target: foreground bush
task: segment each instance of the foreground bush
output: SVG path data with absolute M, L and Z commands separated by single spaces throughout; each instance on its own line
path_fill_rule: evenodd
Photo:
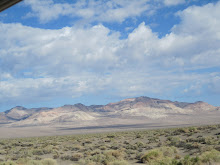
M 201 161 L 204 163 L 206 163 L 211 164 L 212 162 L 219 163 L 220 165 L 220 152 L 216 150 L 213 150 L 205 152 L 200 156 Z
M 57 162 L 55 160 L 48 158 L 49 159 L 39 160 L 41 161 L 37 160 L 25 160 L 27 159 L 20 160 L 17 162 L 13 162 L 11 161 L 0 163 L 0 165 L 57 165 Z
M 151 165 L 161 164 L 166 165 L 168 165 L 172 163 L 172 158 L 174 158 L 176 153 L 177 153 L 177 149 L 174 147 L 163 147 L 159 148 L 151 150 L 145 154 L 141 157 L 141 162 L 144 163 Z
M 220 152 L 216 150 L 213 150 L 205 152 L 199 156 L 195 157 L 186 156 L 182 159 L 178 160 L 174 156 L 176 152 L 176 148 L 164 147 L 163 148 L 159 148 L 151 150 L 145 154 L 141 157 L 141 162 L 146 164 L 153 165 L 219 165 L 220 163 Z

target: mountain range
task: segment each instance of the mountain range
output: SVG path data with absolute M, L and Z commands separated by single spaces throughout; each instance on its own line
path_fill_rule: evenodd
M 157 122 L 173 122 L 171 123 L 179 122 L 193 124 L 193 123 L 210 122 L 216 122 L 220 121 L 220 107 L 216 107 L 209 104 L 205 102 L 199 101 L 194 103 L 190 103 L 156 99 L 142 96 L 143 97 L 132 98 L 126 99 L 118 102 L 112 103 L 105 105 L 96 105 L 86 106 L 82 104 L 69 105 L 65 105 L 61 107 L 53 108 L 49 108 L 45 107 L 41 108 L 34 108 L 28 109 L 24 107 L 20 106 L 15 107 L 9 110 L 0 113 L 0 126 L 14 127 L 37 126 L 42 126 L 50 125 L 48 126 L 62 125 L 69 124 L 67 125 L 77 126 L 112 125 L 123 124 L 127 125 L 132 124 L 146 123 Z

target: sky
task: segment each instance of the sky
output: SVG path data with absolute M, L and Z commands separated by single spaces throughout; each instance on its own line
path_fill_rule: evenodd
M 29 108 L 38 107 L 57 107 L 66 104 L 82 103 L 86 105 L 103 104 L 119 101 L 126 98 L 144 96 L 175 101 L 189 102 L 204 101 L 216 106 L 220 106 L 220 1 L 216 0 L 26 0 L 0 13 L 0 111 L 4 111 L 18 105 Z

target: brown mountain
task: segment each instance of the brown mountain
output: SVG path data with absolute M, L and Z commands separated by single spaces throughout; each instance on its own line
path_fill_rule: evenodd
M 27 109 L 23 107 L 19 106 L 13 108 L 7 111 L 0 113 L 0 124 L 5 124 L 8 126 L 16 126 L 51 125 L 58 125 L 60 124 L 65 125 L 65 124 L 77 126 L 107 125 L 124 124 L 151 123 L 149 122 L 175 122 L 192 123 L 203 120 L 204 118 L 208 121 L 218 121 L 220 112 L 220 107 L 216 107 L 200 101 L 195 103 L 175 102 L 146 97 L 138 97 L 136 98 L 131 98 L 127 99 L 114 103 L 110 103 L 106 105 L 98 105 L 86 106 L 82 104 L 69 105 L 65 105 L 61 107 L 55 108 L 37 108 Z

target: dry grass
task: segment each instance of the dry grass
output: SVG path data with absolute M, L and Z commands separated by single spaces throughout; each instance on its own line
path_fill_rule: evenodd
M 220 125 L 210 125 L 208 126 L 191 127 L 181 128 L 163 129 L 140 131 L 129 131 L 113 133 L 91 134 L 84 135 L 62 136 L 41 137 L 29 138 L 7 139 L 0 139 L 0 165 L 54 165 L 59 164 L 68 165 L 72 164 L 85 165 L 124 165 L 133 164 L 178 165 L 185 165 L 220 164 Z

